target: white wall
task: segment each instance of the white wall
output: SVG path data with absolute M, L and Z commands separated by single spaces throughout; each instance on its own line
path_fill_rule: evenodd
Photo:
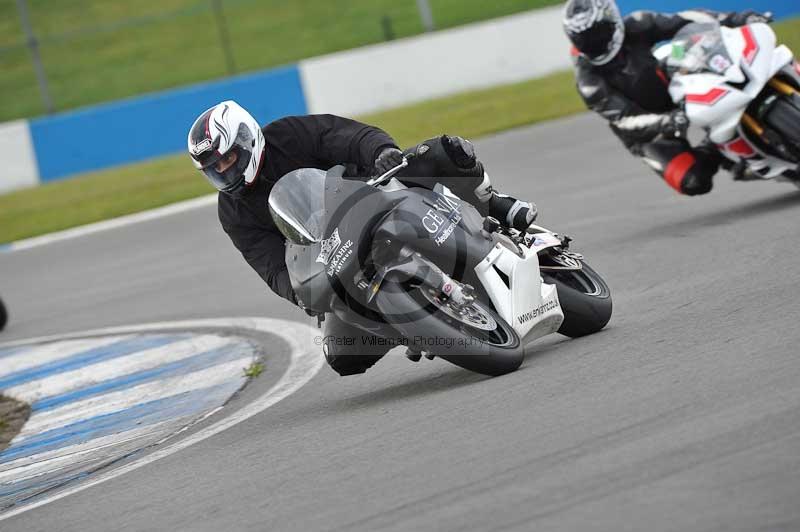
M 300 62 L 300 73 L 310 113 L 332 113 L 351 115 L 385 109 L 450 94 L 538 77 L 570 66 L 569 44 L 562 30 L 562 6 L 555 6 L 471 25 L 310 59 Z
M 38 170 L 28 123 L 26 120 L 0 123 L 0 172 L 0 193 L 11 190 L 35 185 L 39 183 Z

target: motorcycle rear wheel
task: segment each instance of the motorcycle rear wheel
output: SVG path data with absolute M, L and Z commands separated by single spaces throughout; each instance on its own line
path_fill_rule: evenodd
M 563 335 L 574 338 L 585 336 L 598 332 L 604 328 L 610 320 L 613 309 L 613 305 L 609 287 L 599 274 L 592 269 L 589 265 L 582 261 L 582 270 L 572 270 L 543 271 L 542 276 L 545 283 L 556 285 L 559 299 L 564 316 L 564 320 L 558 332 Z

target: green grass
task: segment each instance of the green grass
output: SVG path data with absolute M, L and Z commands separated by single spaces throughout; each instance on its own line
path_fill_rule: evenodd
M 4 450 L 12 439 L 18 434 L 30 415 L 30 409 L 29 405 L 7 397 L 0 395 L 0 453 Z
M 773 27 L 776 31 L 778 38 L 778 42 L 787 45 L 795 54 L 796 58 L 800 57 L 800 18 L 785 21 L 774 24 Z
M 49 183 L 42 186 L 0 195 L 0 242 L 7 242 L 144 210 L 209 193 L 214 191 L 192 166 L 187 155 L 181 154 L 89 174 L 71 179 Z M 360 118 L 383 128 L 391 133 L 402 146 L 411 145 L 427 137 L 446 132 L 474 137 L 520 125 L 528 124 L 580 111 L 583 107 L 572 85 L 572 74 L 567 72 L 536 80 L 453 96 Z
M 251 378 L 257 378 L 263 373 L 264 369 L 264 365 L 258 361 L 254 361 L 249 367 L 244 369 L 244 376 Z
M 214 191 L 193 168 L 186 155 L 176 155 L 152 161 L 94 173 L 0 196 L 0 242 L 7 242 L 152 208 L 209 193 Z M 411 145 L 425 138 L 445 132 L 475 137 L 578 112 L 585 109 L 574 88 L 574 79 L 569 71 L 540 79 L 457 95 L 359 118 L 388 130 L 402 146 Z M 780 40 L 795 50 L 800 50 L 800 18 L 776 25 Z
M 21 190 L 0 196 L 0 242 L 6 242 L 46 233 L 148 209 L 213 192 L 189 162 L 188 155 L 180 155 L 89 174 L 78 178 L 55 182 L 38 187 Z
M 32 26 L 41 44 L 41 54 L 57 111 L 225 76 L 227 72 L 210 0 L 27 0 L 30 6 Z M 382 18 L 388 15 L 397 38 L 423 32 L 415 0 L 224 0 L 222 4 L 229 31 L 237 72 L 251 71 L 288 63 L 308 57 L 383 41 Z M 25 46 L 15 0 L 0 1 L 0 64 L 0 121 L 44 114 L 29 52 Z M 430 0 L 437 26 L 443 28 L 514 13 L 560 2 L 552 0 Z
M 381 127 L 390 132 L 401 145 L 412 145 L 423 139 L 442 133 L 458 134 L 472 138 L 511 128 L 543 121 L 579 112 L 586 109 L 574 88 L 574 78 L 572 72 L 566 71 L 542 78 L 478 91 L 473 91 L 406 107 L 360 117 L 364 121 Z

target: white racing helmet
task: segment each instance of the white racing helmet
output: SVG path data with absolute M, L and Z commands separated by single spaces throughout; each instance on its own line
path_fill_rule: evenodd
M 587 57 L 590 62 L 597 65 L 603 65 L 609 63 L 615 58 L 622 48 L 625 36 L 625 23 L 614 0 L 569 0 L 565 7 L 565 12 L 563 24 L 565 32 L 570 40 L 580 53 Z
M 260 126 L 250 114 L 235 102 L 229 100 L 221 103 L 207 110 L 198 117 L 191 128 L 188 137 L 188 149 L 195 167 L 202 172 L 211 184 L 220 191 L 234 195 L 241 193 L 245 187 L 254 183 L 263 159 L 265 140 Z M 217 172 L 216 164 L 232 152 L 236 154 L 236 161 L 222 172 Z

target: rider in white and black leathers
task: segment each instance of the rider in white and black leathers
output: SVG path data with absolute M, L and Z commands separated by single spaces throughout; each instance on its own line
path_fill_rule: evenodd
M 570 0 L 565 7 L 564 28 L 573 45 L 578 90 L 588 107 L 608 120 L 612 130 L 632 153 L 641 157 L 675 189 L 686 195 L 706 194 L 712 187 L 712 178 L 722 164 L 728 164 L 712 145 L 692 147 L 685 137 L 689 124 L 684 111 L 676 107 L 669 95 L 667 77 L 652 54 L 652 48 L 656 43 L 670 39 L 688 23 L 716 21 L 723 25 L 732 27 L 768 20 L 767 16 L 750 11 L 739 13 L 719 13 L 703 10 L 695 10 L 672 14 L 640 11 L 623 18 L 613 0 Z
M 346 175 L 356 179 L 384 173 L 402 162 L 403 156 L 392 137 L 379 128 L 334 115 L 313 115 L 284 117 L 261 128 L 249 113 L 233 101 L 225 101 L 207 110 L 196 119 L 188 134 L 188 149 L 196 168 L 219 190 L 218 213 L 222 227 L 248 263 L 279 296 L 297 304 L 285 261 L 285 239 L 274 223 L 267 207 L 269 194 L 274 184 L 284 175 L 300 168 L 327 169 L 340 164 L 348 165 Z M 445 135 L 428 140 L 406 151 L 414 154 L 409 165 L 398 177 L 403 182 L 431 188 L 438 182 L 445 184 L 457 195 L 474 204 L 484 216 L 490 215 L 510 226 L 524 231 L 533 221 L 537 212 L 534 205 L 494 192 L 483 165 L 477 160 L 472 143 L 459 137 Z M 371 347 L 370 342 L 356 341 L 352 347 L 344 343 L 331 342 L 324 345 L 327 361 L 341 375 L 363 373 L 389 349 Z M 326 319 L 325 337 L 329 339 L 364 334 L 330 314 Z

